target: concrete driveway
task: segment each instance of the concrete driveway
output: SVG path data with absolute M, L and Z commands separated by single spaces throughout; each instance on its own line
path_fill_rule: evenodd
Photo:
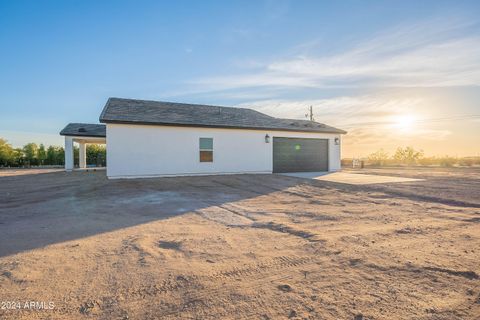
M 374 175 L 357 173 L 337 172 L 330 173 L 328 172 L 300 172 L 296 173 L 284 173 L 281 175 L 324 181 L 332 182 L 355 185 L 379 184 L 386 183 L 393 183 L 406 182 L 421 181 L 424 179 L 419 179 L 409 178 L 390 176 Z

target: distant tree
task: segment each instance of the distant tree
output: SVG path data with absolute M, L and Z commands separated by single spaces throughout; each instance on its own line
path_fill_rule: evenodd
M 86 150 L 87 160 L 87 164 L 93 164 L 97 166 L 105 166 L 106 164 L 106 150 L 105 146 L 96 144 L 88 144 Z
M 25 162 L 25 158 L 24 156 L 23 149 L 21 148 L 15 148 L 13 151 L 12 155 L 12 159 L 10 165 L 10 166 L 17 167 L 23 166 Z
M 381 166 L 384 165 L 389 158 L 389 154 L 382 149 L 379 150 L 369 155 L 368 158 L 369 162 L 373 165 Z
M 78 146 L 74 146 L 73 150 L 74 160 L 74 164 L 79 164 L 79 148 Z
M 64 148 L 62 147 L 56 147 L 56 159 L 55 164 L 58 165 L 64 165 L 65 159 L 65 155 Z
M 47 149 L 42 143 L 38 146 L 34 143 L 29 143 L 21 148 L 14 148 L 4 139 L 0 138 L 0 167 L 10 166 L 13 167 L 19 167 L 27 165 L 64 165 L 64 148 L 57 146 L 49 146 Z M 77 149 L 77 157 L 78 155 L 78 147 Z
M 63 165 L 64 163 L 64 151 L 63 147 L 53 146 L 49 146 L 46 152 L 46 157 L 45 164 L 50 165 Z
M 424 154 L 422 150 L 416 150 L 412 147 L 407 147 L 403 148 L 401 147 L 397 148 L 397 149 L 393 157 L 396 160 L 409 165 L 414 164 L 423 157 Z
M 55 165 L 56 163 L 57 156 L 56 155 L 57 151 L 55 146 L 50 146 L 47 148 L 46 155 L 45 164 L 50 165 Z
M 29 166 L 34 165 L 36 165 L 38 162 L 38 157 L 37 159 L 38 151 L 38 147 L 36 143 L 28 143 L 23 147 L 23 151 L 25 159 L 25 160 Z
M 13 149 L 11 145 L 4 139 L 0 138 L 0 166 L 9 166 L 13 159 Z
M 37 155 L 38 163 L 39 165 L 43 165 L 45 161 L 47 156 L 46 153 L 45 146 L 42 144 L 40 144 L 39 148 L 38 146 Z

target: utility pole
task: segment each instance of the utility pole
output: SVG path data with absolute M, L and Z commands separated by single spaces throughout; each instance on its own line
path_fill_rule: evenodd
M 308 118 L 309 118 L 309 120 L 313 122 L 314 120 L 315 122 L 313 114 L 313 106 L 310 106 L 309 109 L 309 113 L 305 114 L 305 117 Z

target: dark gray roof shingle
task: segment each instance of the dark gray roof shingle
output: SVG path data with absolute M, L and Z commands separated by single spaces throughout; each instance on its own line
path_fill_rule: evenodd
M 305 120 L 285 119 L 272 117 L 251 109 L 230 107 L 166 102 L 117 98 L 109 98 L 100 116 L 100 122 L 105 123 L 121 123 L 184 126 L 253 129 L 283 130 L 290 131 L 316 132 L 331 133 L 346 133 L 345 131 L 319 123 Z
M 97 137 L 106 137 L 106 126 L 102 124 L 95 124 L 75 123 L 69 123 L 65 128 L 61 130 L 60 135 L 74 136 Z

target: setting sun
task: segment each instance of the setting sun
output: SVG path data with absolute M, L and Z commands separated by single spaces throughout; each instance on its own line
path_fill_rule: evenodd
M 393 121 L 394 125 L 399 128 L 403 130 L 405 130 L 412 129 L 414 124 L 416 120 L 416 118 L 415 116 L 410 114 L 405 114 L 407 115 L 400 115 L 395 117 Z

